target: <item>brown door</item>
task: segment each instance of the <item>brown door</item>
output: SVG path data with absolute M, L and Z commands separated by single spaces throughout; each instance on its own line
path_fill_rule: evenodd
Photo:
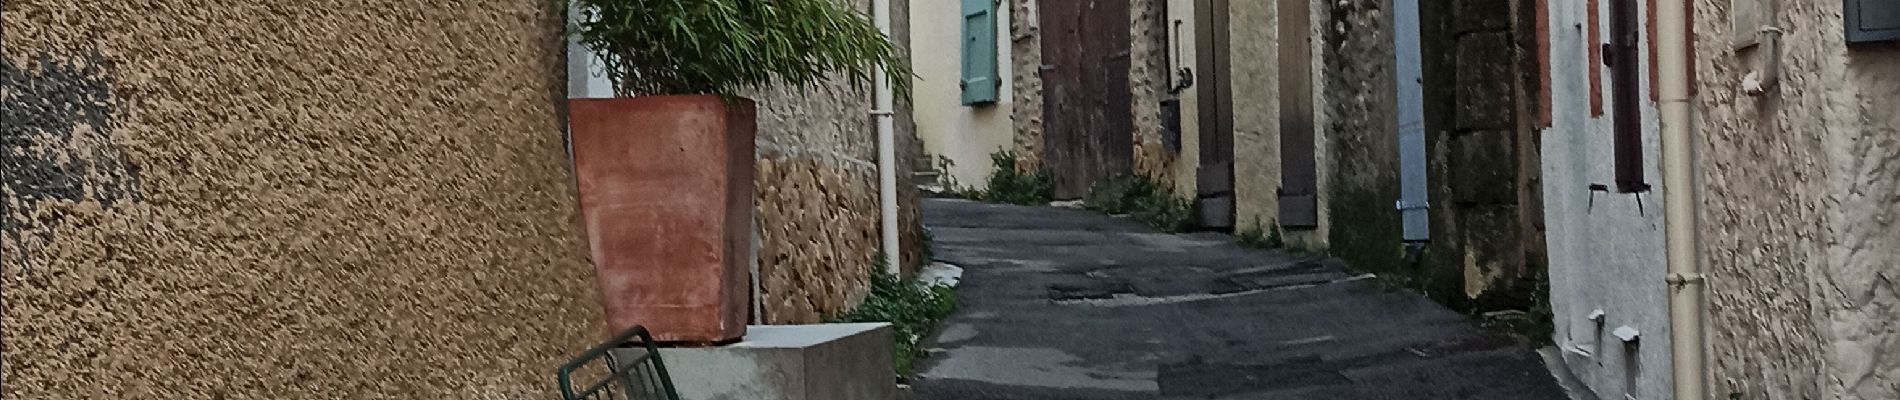
M 1128 173 L 1132 162 L 1132 116 L 1129 77 L 1131 36 L 1128 0 L 1058 0 L 1039 3 L 1044 64 L 1041 73 L 1044 84 L 1044 161 L 1054 178 L 1054 196 L 1063 199 L 1079 198 L 1086 193 L 1090 185 L 1105 178 Z
M 1310 71 L 1311 55 L 1309 27 L 1309 3 L 1305 1 L 1279 1 L 1280 60 L 1280 126 L 1282 181 L 1279 190 L 1279 224 L 1286 228 L 1312 228 L 1317 226 L 1317 181 L 1314 140 L 1312 90 Z
M 1196 4 L 1196 34 L 1198 118 L 1199 124 L 1199 163 L 1197 173 L 1197 205 L 1200 226 L 1212 228 L 1232 228 L 1234 223 L 1233 166 L 1234 155 L 1233 141 L 1232 87 L 1229 72 L 1229 25 L 1228 0 L 1198 0 Z

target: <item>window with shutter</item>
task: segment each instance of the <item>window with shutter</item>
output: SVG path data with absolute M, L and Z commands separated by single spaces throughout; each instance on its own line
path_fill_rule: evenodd
M 962 20 L 961 83 L 962 103 L 968 105 L 992 103 L 997 100 L 1000 82 L 998 78 L 995 0 L 962 0 L 961 15 Z
M 1610 41 L 1604 54 L 1611 71 L 1611 115 L 1613 135 L 1614 173 L 1618 191 L 1624 193 L 1646 192 L 1651 188 L 1645 181 L 1642 148 L 1641 104 L 1642 98 L 1639 88 L 1639 42 L 1643 31 L 1641 15 L 1638 10 L 1638 0 L 1611 0 L 1611 16 Z
M 1846 0 L 1844 16 L 1846 29 L 1846 38 L 1849 43 L 1858 43 L 1900 40 L 1900 1 L 1888 0 Z

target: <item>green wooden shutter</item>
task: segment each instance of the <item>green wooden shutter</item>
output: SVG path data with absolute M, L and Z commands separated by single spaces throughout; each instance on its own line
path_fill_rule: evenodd
M 1845 26 L 1847 30 L 1847 42 L 1853 43 L 1876 42 L 1894 40 L 1900 40 L 1900 1 L 1888 0 L 1847 0 L 1844 10 Z
M 972 104 L 991 103 L 997 101 L 999 85 L 997 61 L 995 6 L 994 0 L 962 0 L 961 14 L 962 20 L 961 71 L 962 103 L 967 105 Z

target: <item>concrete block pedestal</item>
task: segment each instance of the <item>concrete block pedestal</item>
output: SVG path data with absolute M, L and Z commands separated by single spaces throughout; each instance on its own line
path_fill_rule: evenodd
M 893 367 L 893 330 L 887 323 L 851 323 L 810 325 L 748 326 L 746 336 L 739 342 L 713 347 L 659 349 L 661 357 L 683 400 L 892 400 L 897 395 Z

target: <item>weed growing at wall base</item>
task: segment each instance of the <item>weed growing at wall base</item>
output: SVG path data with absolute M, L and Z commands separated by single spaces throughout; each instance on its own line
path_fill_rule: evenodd
M 1147 178 L 1140 176 L 1125 175 L 1104 180 L 1091 186 L 1089 193 L 1084 196 L 1084 208 L 1115 215 L 1127 214 L 1137 220 L 1162 230 L 1172 232 L 1186 231 L 1194 228 L 1193 216 L 1194 208 L 1191 201 L 1176 198 Z
M 986 191 L 979 196 L 980 200 L 1002 203 L 1022 205 L 1046 205 L 1053 197 L 1053 181 L 1047 172 L 1042 170 L 1024 171 L 1018 167 L 1020 157 L 1012 151 L 998 151 L 991 155 L 993 166 Z
M 1285 247 L 1285 243 L 1281 233 L 1277 227 L 1277 222 L 1271 221 L 1264 225 L 1256 218 L 1249 226 L 1241 229 L 1235 234 L 1238 244 L 1245 247 L 1268 249 L 1280 249 Z
M 893 326 L 895 371 L 900 380 L 907 380 L 911 373 L 914 360 L 924 355 L 919 343 L 931 333 L 939 322 L 950 315 L 957 308 L 957 300 L 953 286 L 933 285 L 905 279 L 885 271 L 884 263 L 880 261 L 875 265 L 871 275 L 871 293 L 859 306 L 838 318 L 836 322 L 889 322 Z

